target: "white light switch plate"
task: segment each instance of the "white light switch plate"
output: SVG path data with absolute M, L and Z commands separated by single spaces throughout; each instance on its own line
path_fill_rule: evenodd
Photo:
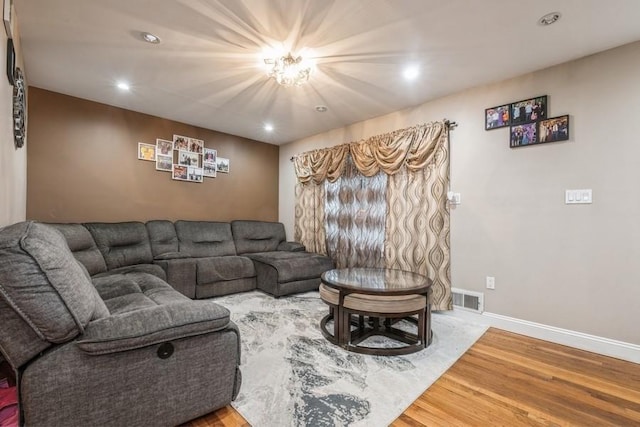
M 577 190 L 565 190 L 565 204 L 592 204 L 592 189 L 579 189 Z

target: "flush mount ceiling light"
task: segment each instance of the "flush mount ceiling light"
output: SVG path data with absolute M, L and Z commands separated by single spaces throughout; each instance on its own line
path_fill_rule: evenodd
M 274 129 L 273 125 L 269 123 L 268 123 L 264 125 L 264 130 L 268 132 L 272 132 Z
M 409 66 L 404 69 L 403 74 L 404 78 L 409 81 L 414 80 L 419 76 L 420 71 L 418 66 Z
M 121 90 L 122 91 L 128 91 L 130 90 L 130 86 L 127 82 L 121 81 L 116 84 L 117 88 Z
M 141 34 L 141 38 L 146 42 L 153 44 L 159 44 L 161 39 L 153 34 L 146 32 L 142 32 Z
M 267 68 L 267 72 L 268 76 L 274 78 L 279 85 L 286 86 L 299 86 L 308 81 L 311 71 L 311 64 L 301 56 L 294 56 L 290 51 L 287 55 L 273 58 L 265 58 L 264 62 Z
M 560 19 L 562 13 L 558 12 L 553 12 L 547 14 L 543 16 L 538 20 L 538 24 L 542 26 L 547 26 L 552 24 L 556 22 Z

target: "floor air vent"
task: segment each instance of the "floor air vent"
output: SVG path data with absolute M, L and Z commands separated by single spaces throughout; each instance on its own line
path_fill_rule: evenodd
M 452 292 L 453 302 L 454 307 L 476 312 L 481 313 L 483 312 L 484 300 L 484 294 L 482 293 L 465 290 L 462 289 L 452 288 Z

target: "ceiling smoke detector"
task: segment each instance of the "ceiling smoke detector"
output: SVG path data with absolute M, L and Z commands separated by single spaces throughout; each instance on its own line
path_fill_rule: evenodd
M 552 24 L 553 24 L 559 20 L 561 16 L 561 12 L 553 12 L 547 14 L 543 16 L 538 20 L 538 24 L 542 26 L 548 26 Z
M 315 106 L 315 111 L 320 112 L 318 113 L 323 113 L 327 111 L 328 111 L 328 107 L 327 107 L 324 105 L 317 105 L 319 106 Z

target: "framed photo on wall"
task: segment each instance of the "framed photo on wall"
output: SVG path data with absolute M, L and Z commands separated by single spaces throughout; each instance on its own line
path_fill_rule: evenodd
M 151 161 L 156 161 L 156 147 L 155 145 L 138 142 L 138 159 L 142 160 Z
M 156 170 L 172 172 L 173 160 L 173 156 L 166 156 L 158 154 L 156 156 Z
M 541 143 L 563 141 L 569 140 L 569 115 L 565 115 L 543 120 L 538 123 L 538 128 L 539 142 Z
M 203 170 L 202 168 L 192 167 L 188 167 L 187 173 L 188 181 L 193 182 L 203 182 Z
M 500 128 L 505 127 L 510 125 L 510 104 L 503 105 L 485 109 L 485 130 L 491 130 Z
M 230 163 L 229 159 L 225 158 L 217 157 L 216 166 L 217 172 L 224 173 L 229 173 L 230 169 Z
M 190 140 L 191 138 L 174 134 L 173 137 L 173 149 L 176 150 L 189 151 L 190 144 Z
M 510 147 L 513 148 L 536 144 L 538 143 L 537 134 L 537 123 L 529 123 L 521 125 L 511 126 L 510 131 Z
M 157 155 L 170 156 L 172 155 L 173 147 L 173 141 L 166 140 L 160 139 L 156 139 L 156 151 Z
M 174 164 L 172 166 L 173 170 L 172 175 L 172 179 L 177 180 L 187 181 L 188 179 L 188 167 L 186 166 L 182 166 Z
M 217 150 L 208 148 L 204 148 L 203 161 L 206 163 L 215 163 L 217 158 Z
M 204 177 L 208 177 L 215 178 L 217 175 L 217 170 L 216 163 L 213 163 L 203 162 L 203 175 Z
M 547 116 L 547 96 L 546 95 L 519 101 L 511 104 L 511 125 L 516 125 L 534 122 L 545 119 Z
M 178 159 L 177 164 L 180 165 L 185 166 L 200 167 L 200 155 L 196 153 L 188 151 L 178 151 Z
M 195 152 L 193 153 L 203 154 L 204 142 L 205 141 L 197 139 L 193 138 L 189 138 L 189 147 L 188 151 Z

